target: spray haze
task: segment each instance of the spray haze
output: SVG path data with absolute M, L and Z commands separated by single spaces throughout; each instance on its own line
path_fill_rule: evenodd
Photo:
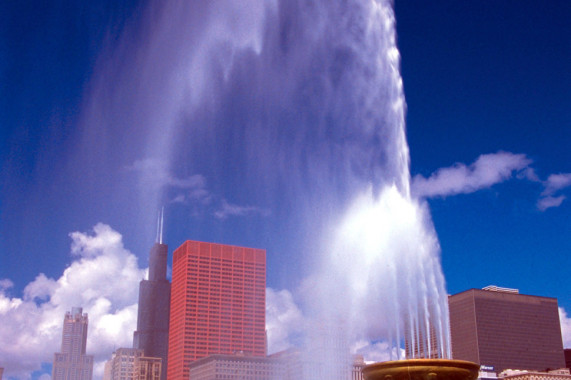
M 310 319 L 328 319 L 327 323 L 344 325 L 335 339 L 344 348 L 324 355 L 323 360 L 332 360 L 356 341 L 386 341 L 389 353 L 401 346 L 404 336 L 428 336 L 431 328 L 436 328 L 439 343 L 438 356 L 448 356 L 446 294 L 439 261 L 439 245 L 426 208 L 410 197 L 409 155 L 405 132 L 405 105 L 392 2 L 367 0 L 327 1 L 272 1 L 252 0 L 241 2 L 171 0 L 163 2 L 151 2 L 138 28 L 128 29 L 109 60 L 99 65 L 83 120 L 85 140 L 82 147 L 88 150 L 119 140 L 128 142 L 112 160 L 130 168 L 137 162 L 160 162 L 163 181 L 150 186 L 144 171 L 139 171 L 139 204 L 146 205 L 142 224 L 153 226 L 153 212 L 162 204 L 196 203 L 214 218 L 232 205 L 235 210 L 265 210 L 256 214 L 269 219 L 287 219 L 295 226 L 285 238 L 303 240 L 299 245 L 312 258 L 309 279 L 317 285 L 307 293 Z M 190 187 L 171 185 L 200 177 L 200 199 L 180 193 Z M 411 337 L 418 349 L 433 349 Z M 134 30 L 143 32 L 135 38 Z

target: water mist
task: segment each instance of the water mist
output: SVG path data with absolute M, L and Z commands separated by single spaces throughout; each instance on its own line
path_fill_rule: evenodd
M 152 229 L 155 210 L 192 185 L 191 178 L 199 178 L 209 185 L 208 206 L 221 199 L 239 203 L 257 201 L 256 206 L 270 210 L 266 225 L 289 224 L 293 229 L 283 232 L 285 240 L 303 240 L 291 261 L 310 255 L 311 271 L 303 287 L 309 321 L 307 349 L 323 360 L 346 368 L 350 349 L 358 341 L 386 343 L 389 357 L 401 357 L 405 336 L 412 353 L 449 358 L 447 297 L 439 260 L 439 246 L 427 208 L 410 196 L 409 155 L 405 131 L 405 100 L 399 68 L 400 58 L 396 43 L 394 11 L 390 0 L 349 0 L 334 2 L 327 0 L 250 0 L 238 2 L 189 0 L 151 1 L 139 27 L 128 29 L 110 58 L 98 66 L 83 121 L 86 139 L 81 154 L 104 142 L 127 141 L 116 161 L 137 168 L 154 168 L 153 176 L 141 169 L 140 202 L 148 212 L 142 219 Z M 185 196 L 188 201 L 207 200 Z M 433 336 L 437 346 L 428 343 Z

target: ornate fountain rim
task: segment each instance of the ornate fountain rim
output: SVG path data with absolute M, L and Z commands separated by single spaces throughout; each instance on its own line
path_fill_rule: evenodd
M 475 380 L 478 376 L 480 365 L 469 361 L 448 359 L 410 359 L 408 360 L 400 360 L 376 363 L 365 366 L 362 370 L 365 380 Z

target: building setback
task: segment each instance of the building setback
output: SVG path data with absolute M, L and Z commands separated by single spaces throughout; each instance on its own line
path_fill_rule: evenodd
M 82 308 L 74 307 L 70 312 L 66 312 L 64 319 L 62 337 L 61 352 L 54 354 L 54 360 L 52 370 L 52 380 L 91 380 L 93 369 L 93 356 L 86 354 L 86 348 L 88 325 L 88 315 L 82 313 Z
M 240 352 L 248 356 L 266 356 L 265 319 L 265 297 L 266 255 L 265 250 L 194 241 L 187 241 L 173 252 L 173 267 L 169 333 L 168 380 L 187 380 L 189 376 L 189 366 L 191 362 L 210 355 L 219 354 L 229 355 Z
M 557 300 L 552 298 L 519 294 L 517 290 L 492 286 L 482 289 L 471 289 L 449 297 L 450 322 L 453 358 L 472 361 L 487 367 L 492 367 L 496 373 L 508 369 L 516 369 L 539 370 L 564 368 L 564 359 Z
M 162 243 L 162 236 L 159 241 L 154 244 L 150 252 L 149 259 L 149 279 L 140 281 L 137 325 L 137 329 L 134 333 L 133 343 L 133 347 L 143 351 L 145 357 L 154 357 L 161 358 L 162 362 L 161 367 L 161 379 L 166 380 L 166 375 L 168 351 L 168 340 L 169 318 L 171 285 L 166 277 L 168 250 L 168 246 Z

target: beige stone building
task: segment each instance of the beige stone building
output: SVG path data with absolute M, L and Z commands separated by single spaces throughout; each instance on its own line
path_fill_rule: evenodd
M 563 369 L 552 370 L 544 372 L 524 370 L 506 370 L 501 372 L 497 377 L 501 380 L 567 380 L 571 380 L 571 376 L 570 372 L 568 368 L 561 368 Z
M 152 357 L 145 357 L 142 349 L 130 348 L 118 348 L 113 354 L 111 359 L 106 362 L 103 380 L 161 380 L 162 358 Z
M 161 380 L 162 366 L 162 358 L 154 357 L 136 357 L 134 363 L 134 367 L 133 380 Z
M 283 379 L 285 371 L 283 363 L 279 360 L 270 357 L 248 356 L 239 354 L 237 355 L 226 355 L 218 354 L 202 358 L 192 362 L 189 367 L 189 379 L 196 380 L 235 379 L 260 380 L 268 380 Z
M 91 380 L 93 371 L 93 356 L 86 354 L 86 349 L 88 322 L 88 315 L 82 312 L 82 308 L 78 307 L 74 307 L 70 312 L 66 312 L 63 324 L 61 351 L 54 354 L 54 358 L 52 370 L 52 380 Z

